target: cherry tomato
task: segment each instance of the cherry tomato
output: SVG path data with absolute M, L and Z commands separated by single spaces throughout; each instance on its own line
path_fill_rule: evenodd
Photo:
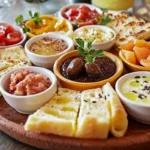
M 0 30 L 0 42 L 5 36 L 5 31 L 1 29 Z
M 5 43 L 8 45 L 12 45 L 17 43 L 21 41 L 22 40 L 21 33 L 19 31 L 16 31 L 12 32 L 6 35 L 8 36 L 5 38 Z

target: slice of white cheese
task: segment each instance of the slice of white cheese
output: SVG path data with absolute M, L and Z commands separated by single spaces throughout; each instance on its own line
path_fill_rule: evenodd
M 77 117 L 79 109 L 80 103 L 80 92 L 74 90 L 64 89 L 60 88 L 58 92 L 58 96 L 57 94 L 43 107 L 33 114 L 29 116 L 29 117 L 25 125 L 25 130 L 28 131 L 35 131 L 43 133 L 49 133 L 58 135 L 69 136 L 74 136 L 74 135 L 76 131 L 76 125 Z
M 110 120 L 110 115 L 108 109 L 107 104 L 105 100 L 102 95 L 103 95 L 101 89 L 99 88 L 95 89 L 94 89 L 83 91 L 81 94 L 81 104 L 78 118 L 77 123 L 77 128 L 76 137 L 85 138 L 95 138 L 106 139 L 108 136 Z

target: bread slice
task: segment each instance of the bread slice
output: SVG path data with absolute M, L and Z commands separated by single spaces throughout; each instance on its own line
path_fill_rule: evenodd
M 26 66 L 30 66 L 31 64 L 31 63 L 28 58 L 23 48 L 24 47 L 19 46 L 15 46 L 17 47 L 14 47 L 3 49 L 0 50 L 0 77 L 1 77 L 8 72 L 14 69 L 20 68 Z
M 146 22 L 142 19 L 138 18 L 134 16 L 131 16 L 125 12 L 124 12 L 109 11 L 104 14 L 107 15 L 113 20 L 107 25 L 107 26 L 113 29 L 117 34 L 116 40 L 115 44 L 117 47 L 128 42 L 137 38 L 138 39 L 142 39 L 146 40 L 150 39 L 150 23 L 148 22 Z
M 28 131 L 35 131 L 43 133 L 48 133 L 65 136 L 74 136 L 76 131 L 76 122 L 80 104 L 80 92 L 73 90 L 66 89 L 62 88 L 59 88 L 58 93 L 43 107 L 33 114 L 29 116 L 25 125 L 25 130 Z
M 108 102 L 109 106 L 110 118 L 110 132 L 116 137 L 120 137 L 124 136 L 124 135 L 126 132 L 128 125 L 128 123 L 127 114 L 117 94 L 110 84 L 108 83 L 106 84 L 102 87 L 102 90 L 105 97 Z
M 110 115 L 108 109 L 107 104 L 103 96 L 102 92 L 100 88 L 96 88 L 98 89 L 94 89 L 83 91 L 81 94 L 81 104 L 78 118 L 77 122 L 77 126 L 76 137 L 85 138 L 95 138 L 106 139 L 108 136 L 110 119 Z

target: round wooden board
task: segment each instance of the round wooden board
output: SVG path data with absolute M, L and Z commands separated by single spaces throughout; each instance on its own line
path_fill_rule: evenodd
M 149 149 L 150 147 L 150 126 L 139 123 L 129 118 L 129 126 L 128 130 L 126 134 L 123 138 L 115 138 L 110 135 L 108 139 L 106 140 L 83 139 L 71 138 L 53 135 L 49 135 L 36 133 L 32 132 L 26 132 L 23 127 L 24 123 L 25 123 L 28 116 L 27 115 L 23 115 L 17 112 L 7 104 L 3 98 L 0 98 L 0 130 L 1 130 L 10 136 L 22 142 L 35 147 L 43 149 L 56 150 L 85 150 L 83 149 L 90 150 L 110 150 L 114 149 L 116 150 L 143 149 Z

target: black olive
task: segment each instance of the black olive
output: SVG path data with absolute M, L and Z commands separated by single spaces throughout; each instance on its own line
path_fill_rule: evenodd
M 67 68 L 66 71 L 66 72 L 69 77 L 73 77 L 79 75 L 79 73 L 83 70 L 84 66 L 84 61 L 80 58 L 74 58 L 70 63 Z
M 89 62 L 91 63 L 86 63 L 85 65 L 85 69 L 88 75 L 92 77 L 98 77 L 101 73 L 100 67 L 95 63 L 93 62 Z

